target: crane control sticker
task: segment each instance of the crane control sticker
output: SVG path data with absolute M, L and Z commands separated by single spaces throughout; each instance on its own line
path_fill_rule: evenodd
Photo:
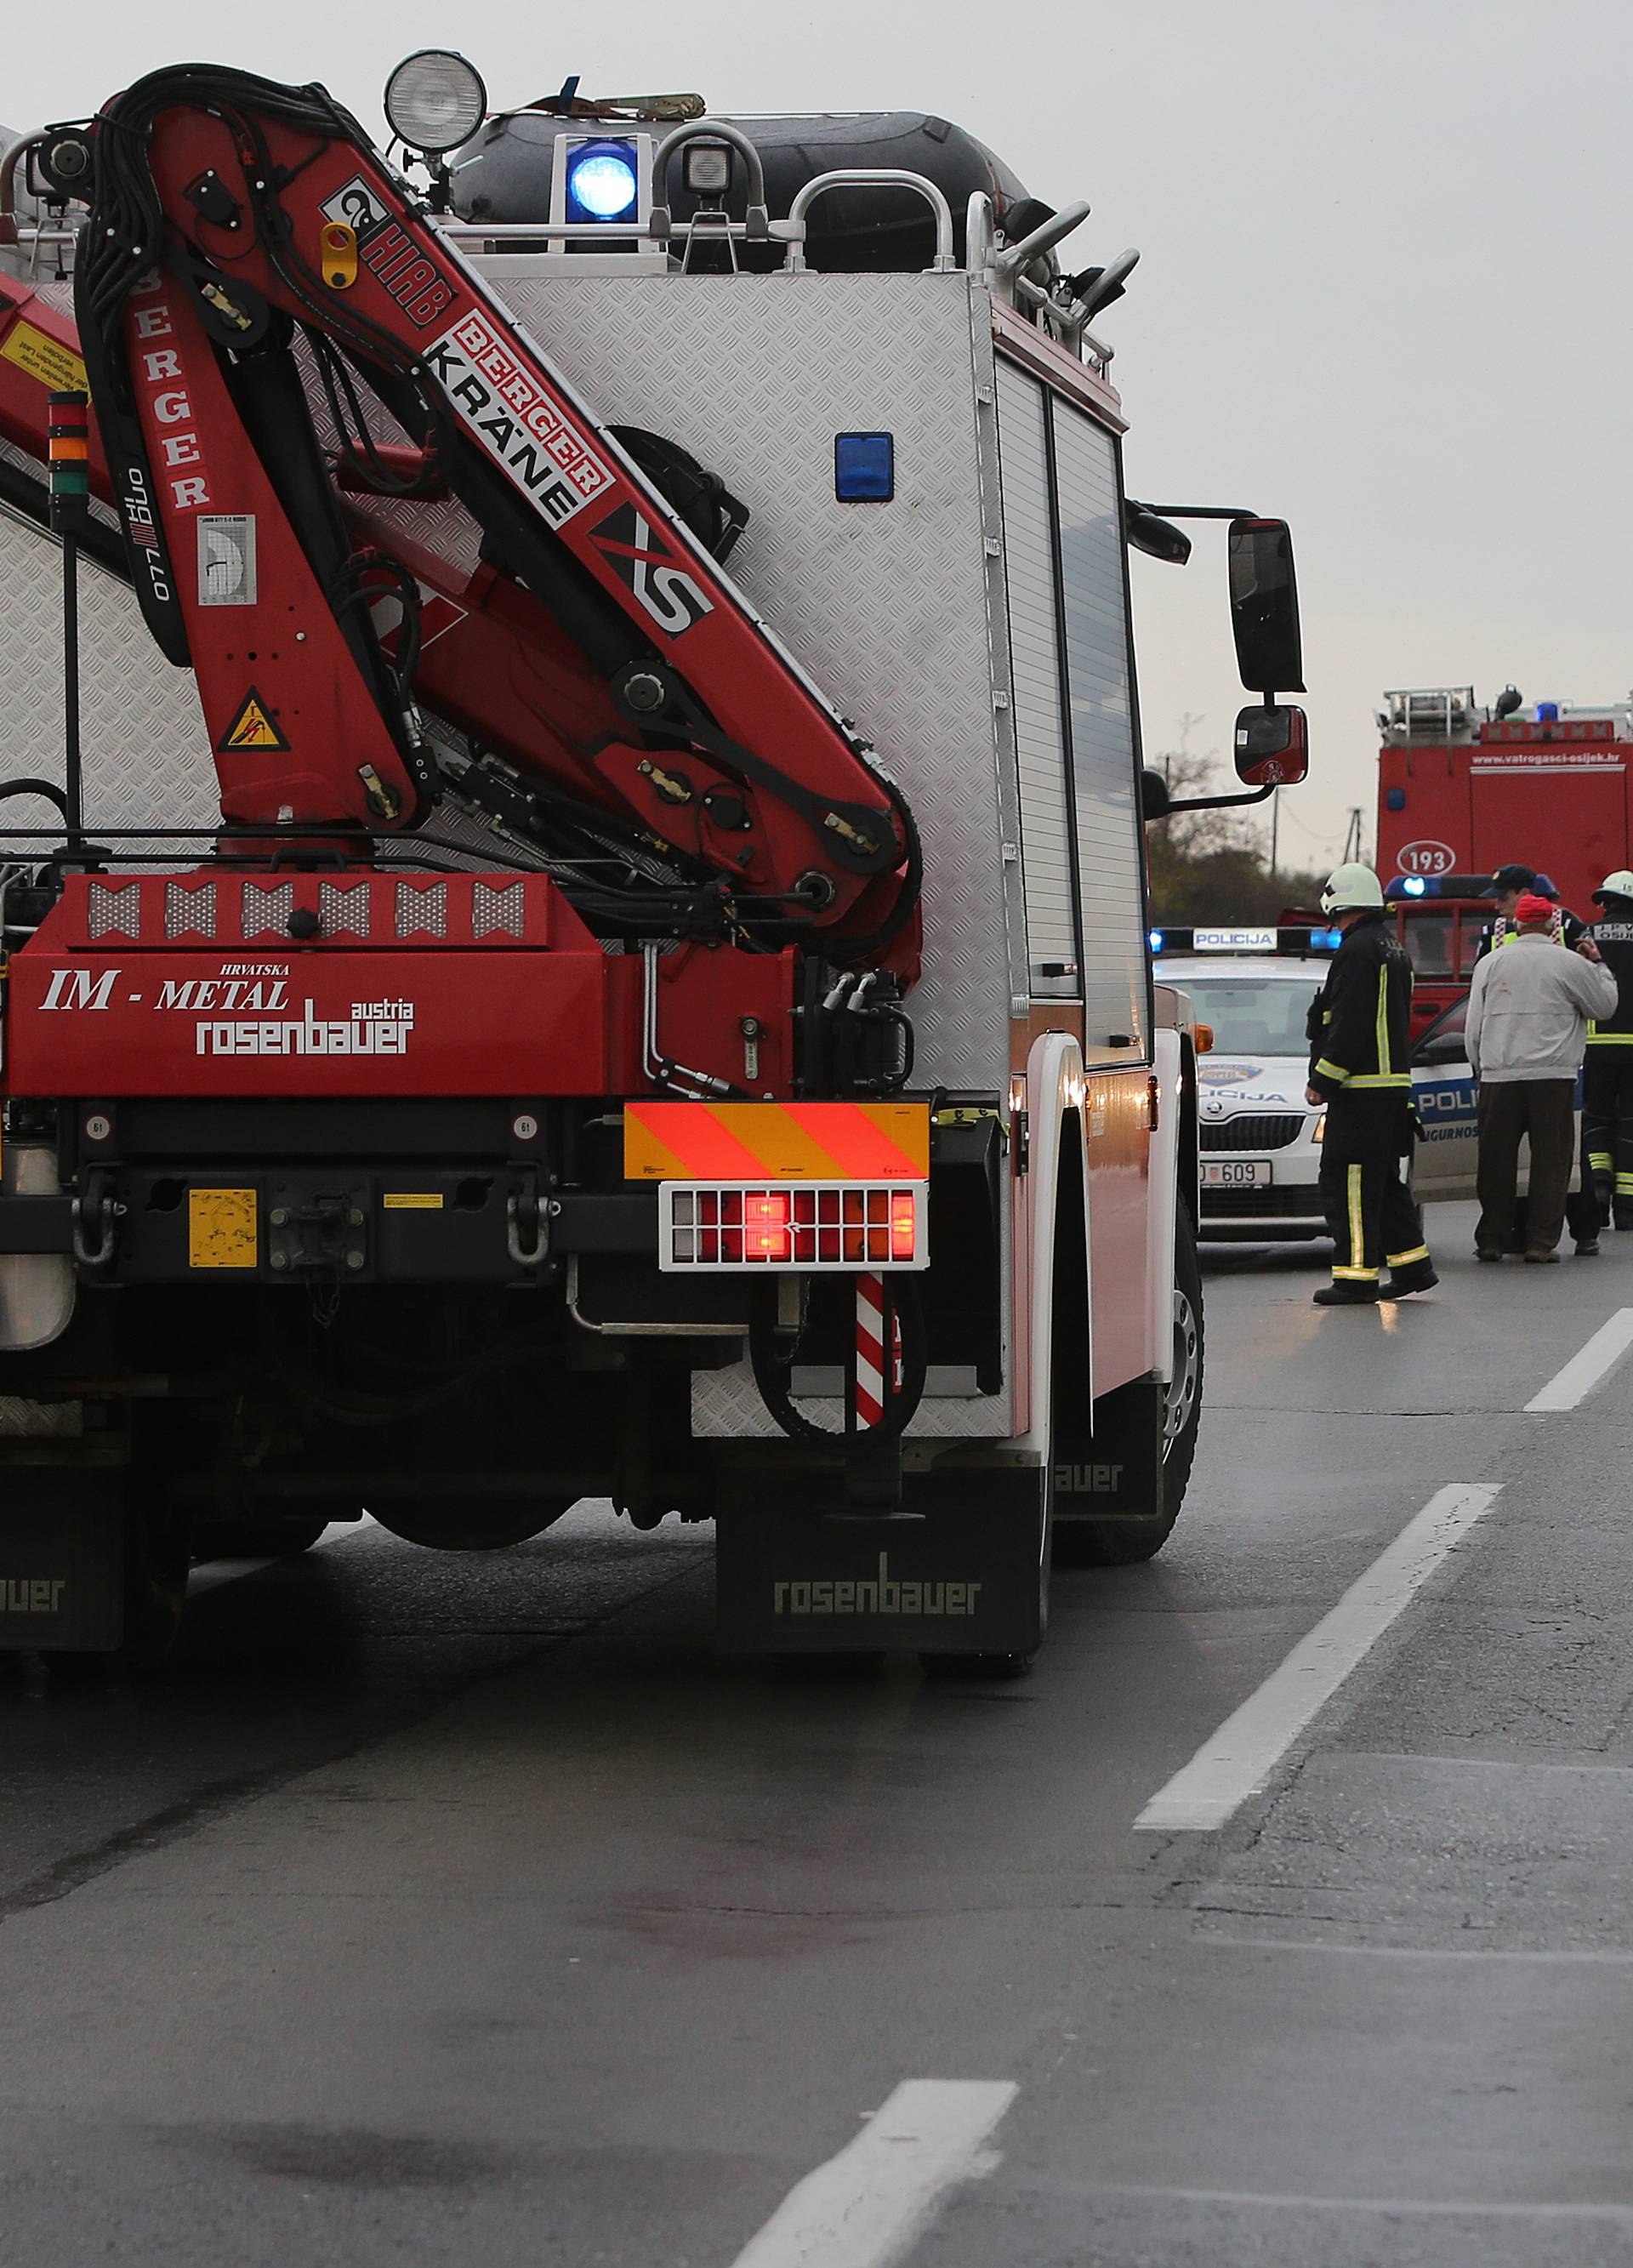
M 477 439 L 552 526 L 560 526 L 614 485 L 614 473 L 478 313 L 465 317 L 424 350 L 423 364 Z
M 201 606 L 254 606 L 257 598 L 256 548 L 256 519 L 254 514 L 216 514 L 201 516 L 198 521 L 198 601 Z
M 258 691 L 252 686 L 223 736 L 216 744 L 217 753 L 262 750 L 288 753 L 291 747 Z
M 680 564 L 679 555 L 670 549 L 633 504 L 621 504 L 589 531 L 591 540 L 660 630 L 675 638 L 712 610 L 712 604 Z
M 0 343 L 0 356 L 49 388 L 60 391 L 89 391 L 85 364 L 76 352 L 25 320 L 18 320 Z

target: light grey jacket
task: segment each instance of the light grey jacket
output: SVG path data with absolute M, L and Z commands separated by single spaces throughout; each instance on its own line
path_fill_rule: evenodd
M 1480 1080 L 1495 1084 L 1550 1079 L 1574 1079 L 1585 1058 L 1587 1020 L 1613 1014 L 1618 997 L 1617 982 L 1607 968 L 1592 962 L 1544 934 L 1523 932 L 1478 961 L 1474 973 L 1465 1024 L 1470 1061 Z

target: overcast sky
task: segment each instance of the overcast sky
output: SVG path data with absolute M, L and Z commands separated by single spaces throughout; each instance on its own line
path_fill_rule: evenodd
M 845 0 L 774 9 L 728 0 L 456 11 L 411 0 L 388 9 L 296 0 L 231 11 L 192 0 L 83 0 L 66 14 L 18 5 L 0 54 L 0 117 L 16 128 L 80 114 L 159 62 L 220 60 L 292 80 L 320 78 L 373 129 L 389 64 L 417 45 L 459 45 L 479 64 L 496 105 L 538 96 L 579 71 L 586 92 L 699 91 L 717 110 L 924 108 L 968 126 L 1051 202 L 1086 195 L 1095 210 L 1068 248 L 1078 266 L 1136 244 L 1144 255 L 1126 298 L 1102 319 L 1129 417 L 1128 485 L 1147 500 L 1239 504 L 1293 521 L 1304 607 L 1313 777 L 1284 803 L 1283 855 L 1291 864 L 1337 852 L 1351 804 L 1373 815 L 1374 706 L 1385 687 L 1473 682 L 1487 702 L 1512 678 L 1529 698 L 1621 699 L 1633 681 L 1627 612 L 1633 468 L 1629 242 L 1633 202 L 1633 9 L 1623 0 L 1147 0 L 1139 7 L 970 7 L 962 0 Z M 1226 748 L 1239 692 L 1225 626 L 1222 539 L 1204 535 L 1185 571 L 1136 561 L 1136 623 L 1147 753 L 1173 745 L 1188 714 L 1192 749 Z

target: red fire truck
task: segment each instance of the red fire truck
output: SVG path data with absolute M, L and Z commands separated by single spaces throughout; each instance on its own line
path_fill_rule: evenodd
M 1563 907 L 1591 918 L 1591 894 L 1607 873 L 1628 865 L 1633 838 L 1629 760 L 1633 757 L 1633 699 L 1595 708 L 1548 700 L 1528 703 L 1510 686 L 1490 709 L 1478 707 L 1472 687 L 1400 690 L 1386 694 L 1380 729 L 1376 863 L 1417 972 L 1415 1017 L 1424 1024 L 1468 986 L 1481 931 L 1491 917 L 1490 876 L 1497 867 L 1520 862 L 1553 880 Z
M 936 118 L 723 120 L 687 98 L 613 109 L 573 99 L 492 116 L 473 66 L 440 50 L 400 65 L 386 99 L 412 180 L 326 94 L 208 65 L 156 71 L 86 122 L 27 136 L 0 169 L 0 743 L 27 771 L 0 784 L 5 1142 L 0 1186 L 0 1646 L 159 1644 L 180 1607 L 190 1546 L 300 1550 L 362 1509 L 416 1543 L 495 1548 L 538 1534 L 582 1497 L 609 1498 L 635 1523 L 714 1519 L 725 1634 L 762 1651 L 880 1648 L 1013 1667 L 1041 1639 L 1051 1561 L 1144 1557 L 1169 1532 L 1192 1459 L 1202 1378 L 1194 1045 L 1185 1002 L 1150 971 L 1126 546 L 1183 561 L 1187 537 L 1122 488 L 1122 409 L 1090 321 L 1121 292 L 1134 254 L 1066 275 L 1054 249 L 1088 211 L 1040 204 L 977 143 Z M 1296 592 L 1284 524 L 1197 507 L 1225 519 L 1243 711 L 1236 763 L 1254 799 L 1304 771 Z

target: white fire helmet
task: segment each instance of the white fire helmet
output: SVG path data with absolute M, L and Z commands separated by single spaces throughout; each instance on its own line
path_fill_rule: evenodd
M 1602 903 L 1607 897 L 1613 896 L 1633 899 L 1633 871 L 1623 869 L 1608 873 L 1600 887 L 1592 894 L 1595 902 Z
M 1328 917 L 1342 912 L 1366 909 L 1382 909 L 1385 900 L 1376 872 L 1363 864 L 1352 863 L 1340 866 L 1330 875 L 1320 894 L 1321 912 Z

